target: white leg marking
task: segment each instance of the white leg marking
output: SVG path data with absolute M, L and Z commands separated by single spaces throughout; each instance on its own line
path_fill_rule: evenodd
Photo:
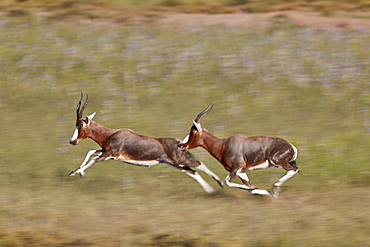
M 295 175 L 299 170 L 298 168 L 296 171 L 292 170 L 288 171 L 286 175 L 285 175 L 279 179 L 273 184 L 275 187 L 279 187 L 283 184 L 289 179 Z
M 93 158 L 88 162 L 90 163 L 87 163 L 83 168 L 77 169 L 79 170 L 78 174 L 79 172 L 80 176 L 84 176 L 85 174 L 85 170 L 91 166 L 95 163 L 95 160 L 99 157 L 95 157 Z
M 143 166 L 149 167 L 160 163 L 159 161 L 155 160 L 147 160 L 143 161 L 137 160 L 119 160 L 132 165 Z
M 78 135 L 78 128 L 76 128 L 74 132 L 72 138 L 71 136 L 70 142 L 72 142 L 77 139 Z
M 269 162 L 267 159 L 266 161 L 262 163 L 252 167 L 247 170 L 249 171 L 257 169 L 265 169 L 269 167 Z
M 198 173 L 192 174 L 188 172 L 185 171 L 187 170 L 181 170 L 191 177 L 198 181 L 198 182 L 203 188 L 206 192 L 211 193 L 215 191 L 213 187 L 208 184 Z
M 247 181 L 248 182 L 249 182 L 249 178 L 245 172 L 242 172 L 238 171 L 236 175 L 243 180 Z M 257 188 L 253 186 L 247 187 L 249 186 L 245 185 L 248 189 L 248 190 L 252 189 L 256 189 Z
M 252 194 L 261 195 L 272 196 L 271 192 L 267 190 L 255 189 L 253 190 L 248 191 Z
M 254 187 L 248 187 L 248 186 L 244 184 L 242 185 L 234 183 L 230 181 L 230 174 L 226 177 L 225 182 L 229 187 L 234 187 L 247 190 L 254 189 L 256 188 Z M 240 169 L 239 169 L 236 174 L 239 177 L 246 180 L 247 181 L 249 181 L 249 179 L 245 173 L 240 171 L 242 170 Z
M 84 176 L 85 174 L 85 172 L 84 171 L 95 163 L 95 160 L 100 156 L 98 156 L 93 158 L 88 162 L 90 163 L 88 163 L 82 167 L 79 168 L 69 174 L 69 176 L 75 176 L 76 174 L 80 174 L 80 176 Z
M 218 182 L 221 187 L 223 187 L 223 183 L 220 178 L 207 167 L 204 163 L 200 162 L 202 164 L 196 167 L 196 168 L 204 172 Z
M 83 162 L 80 166 L 79 168 L 80 168 L 84 167 L 87 162 L 89 159 L 97 150 L 89 150 Z

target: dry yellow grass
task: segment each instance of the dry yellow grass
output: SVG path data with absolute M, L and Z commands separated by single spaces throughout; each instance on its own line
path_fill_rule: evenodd
M 1 1 L 0 5 L 2 12 L 10 16 L 16 17 L 41 16 L 55 20 L 64 20 L 67 18 L 71 20 L 82 19 L 100 21 L 109 21 L 123 24 L 146 23 L 155 21 L 165 13 L 198 13 L 209 14 L 246 13 L 267 13 L 271 12 L 292 10 L 299 11 L 314 11 L 326 16 L 334 16 L 343 11 L 347 12 L 356 13 L 360 11 L 362 13 L 369 11 L 370 5 L 367 1 L 308 1 L 244 1 L 230 0 L 225 2 L 220 0 L 208 1 L 181 0 L 141 1 L 140 4 L 134 1 L 119 1 L 109 0 L 79 1 L 63 0 L 59 1 L 39 0 L 37 1 L 19 0 L 17 1 Z

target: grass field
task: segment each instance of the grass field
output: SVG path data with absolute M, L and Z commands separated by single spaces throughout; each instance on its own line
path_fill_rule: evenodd
M 183 29 L 175 25 L 171 27 L 145 26 L 122 27 L 79 23 L 43 22 L 33 19 L 9 19 L 3 16 L 0 21 L 0 111 L 2 116 L 0 138 L 0 246 L 213 246 L 369 246 L 370 214 L 368 189 L 370 181 L 368 158 L 370 125 L 369 107 L 370 103 L 370 34 L 369 30 L 348 31 L 301 28 L 279 20 L 265 31 L 218 25 Z M 217 136 L 226 137 L 238 133 L 249 135 L 272 135 L 282 137 L 293 143 L 299 150 L 297 163 L 302 171 L 284 185 L 281 199 L 254 196 L 245 191 L 226 187 L 211 195 L 206 194 L 197 182 L 176 170 L 160 165 L 150 168 L 137 167 L 115 161 L 106 161 L 89 168 L 84 179 L 67 177 L 68 173 L 79 166 L 88 150 L 99 148 L 92 140 L 82 141 L 77 147 L 68 144 L 75 126 L 75 107 L 81 91 L 89 93 L 90 102 L 84 113 L 98 112 L 94 120 L 111 128 L 130 128 L 139 133 L 152 136 L 183 138 L 188 132 L 193 118 L 212 101 L 215 105 L 211 113 L 202 120 L 202 125 Z M 249 172 L 252 185 L 267 189 L 285 171 L 272 168 Z M 225 178 L 228 172 L 201 148 L 191 151 L 220 177 Z M 216 188 L 216 183 L 202 173 L 203 177 Z

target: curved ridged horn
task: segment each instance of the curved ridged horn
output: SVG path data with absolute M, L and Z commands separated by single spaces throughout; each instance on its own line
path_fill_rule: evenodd
M 82 100 L 83 98 L 83 94 L 81 91 L 81 97 L 77 105 L 76 114 L 77 112 L 77 119 L 83 118 L 82 117 L 82 115 L 84 110 L 88 103 L 88 94 L 86 94 L 86 99 L 85 103 L 82 108 L 83 109 L 80 109 Z
M 83 113 L 83 112 L 88 103 L 88 95 L 86 92 L 86 99 L 85 103 L 82 108 L 81 111 L 81 118 Z
M 200 112 L 194 121 L 197 123 L 199 123 L 200 120 L 205 116 L 212 110 L 213 105 L 211 102 L 206 109 L 205 109 L 201 112 Z

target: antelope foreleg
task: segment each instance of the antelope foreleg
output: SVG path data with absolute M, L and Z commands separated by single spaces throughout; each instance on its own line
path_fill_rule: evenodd
M 69 175 L 70 176 L 75 176 L 76 174 L 80 174 L 81 178 L 82 177 L 86 174 L 85 173 L 84 171 L 95 163 L 97 158 L 99 157 L 95 157 L 93 158 L 88 162 L 90 163 L 88 163 L 81 168 L 76 169 L 76 170 L 71 172 Z
M 223 189 L 224 185 L 220 178 L 207 167 L 204 163 L 200 162 L 201 164 L 198 166 L 196 168 L 204 172 L 215 180 L 220 186 L 221 187 L 222 187 Z
M 79 168 L 83 168 L 86 164 L 88 160 L 89 160 L 92 155 L 101 155 L 101 151 L 95 150 L 92 150 L 88 151 L 88 152 L 83 162 L 82 163 L 79 167 Z
M 250 186 L 249 182 L 249 178 L 247 176 L 243 171 L 242 173 L 240 168 L 239 170 L 234 171 L 236 170 L 231 171 L 229 175 L 226 177 L 225 182 L 229 187 L 234 187 L 246 190 L 252 190 L 257 188 L 253 186 Z M 244 184 L 239 184 L 231 182 L 231 179 L 236 175 L 242 180 Z
M 251 186 L 251 185 L 248 177 L 246 173 L 244 172 L 239 172 L 241 171 L 237 172 L 237 175 L 241 180 L 244 184 L 245 185 L 248 187 L 248 190 L 253 190 L 257 188 L 253 186 Z
M 80 174 L 81 177 L 85 175 L 84 171 L 96 162 L 96 159 L 100 157 L 103 153 L 101 151 L 95 150 L 89 150 L 84 160 L 80 166 L 79 167 L 79 168 L 74 171 L 73 170 L 70 174 L 69 172 L 69 176 L 75 176 L 76 174 Z M 91 159 L 89 163 L 86 162 L 90 159 L 90 157 L 93 155 L 98 155 L 98 156 Z

